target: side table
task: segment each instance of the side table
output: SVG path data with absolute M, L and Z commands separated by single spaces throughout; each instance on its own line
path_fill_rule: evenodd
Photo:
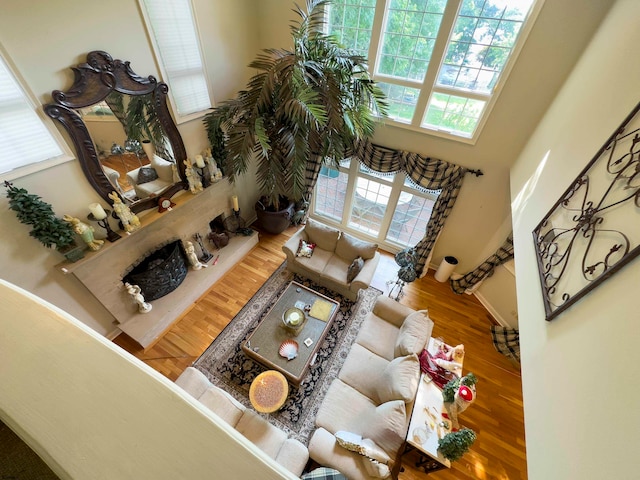
M 416 466 L 421 467 L 428 473 L 450 467 L 451 463 L 438 452 L 438 440 L 451 431 L 451 421 L 442 418 L 442 413 L 445 409 L 441 390 L 431 379 L 428 374 L 422 373 L 419 383 L 405 442 L 397 463 L 401 464 L 402 456 L 414 450 L 420 454 L 421 459 L 417 462 Z M 432 354 L 436 354 L 441 345 L 440 340 L 431 338 L 428 345 L 428 351 Z M 459 363 L 464 363 L 462 358 Z
M 272 413 L 280 409 L 284 404 L 288 395 L 288 384 L 286 378 L 280 372 L 273 370 L 268 370 L 258 375 L 253 381 L 250 386 L 249 393 L 249 398 L 251 403 L 257 412 L 264 413 Z

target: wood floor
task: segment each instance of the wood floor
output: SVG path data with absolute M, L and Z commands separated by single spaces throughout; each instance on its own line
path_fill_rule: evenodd
M 463 458 L 453 463 L 452 468 L 427 475 L 413 466 L 417 458 L 411 452 L 404 457 L 405 471 L 400 474 L 400 480 L 430 479 L 434 480 L 465 479 L 527 479 L 521 378 L 519 370 L 493 348 L 489 329 L 494 320 L 474 296 L 453 294 L 448 284 L 435 281 L 432 272 L 408 285 L 400 302 L 416 309 L 427 309 L 435 324 L 432 336 L 442 338 L 450 345 L 465 344 L 465 373 L 472 372 L 478 377 L 476 402 L 462 414 L 460 423 L 476 431 L 477 440 Z M 200 355 L 285 259 L 281 246 L 296 230 L 292 227 L 280 235 L 260 234 L 260 242 L 244 259 L 224 276 L 196 302 L 157 344 L 145 352 L 123 333 L 113 341 L 173 381 Z M 394 278 L 398 268 L 390 254 L 382 252 L 382 258 L 372 285 L 388 294 L 387 280 Z

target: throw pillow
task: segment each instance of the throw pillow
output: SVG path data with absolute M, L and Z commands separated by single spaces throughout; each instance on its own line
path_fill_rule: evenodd
M 386 479 L 390 477 L 391 471 L 388 465 L 373 460 L 366 457 L 362 457 L 364 468 L 368 475 L 374 478 Z
M 404 441 L 407 421 L 406 416 L 406 409 L 405 402 L 401 400 L 394 400 L 379 405 L 369 419 L 364 428 L 362 434 L 365 437 L 370 439 L 382 449 L 385 453 L 394 458 L 397 451 Z
M 378 478 L 387 478 L 390 474 L 390 470 L 388 466 L 389 456 L 377 445 L 370 439 L 363 439 L 361 436 L 354 433 L 343 431 L 339 431 L 334 434 L 338 444 L 344 448 L 362 455 L 362 461 L 366 472 L 373 477 Z
M 309 258 L 312 256 L 314 248 L 316 247 L 316 244 L 307 242 L 303 240 L 300 240 L 299 247 L 296 256 L 301 257 L 305 257 Z
M 142 184 L 150 182 L 157 179 L 158 177 L 156 170 L 150 167 L 141 167 L 138 171 L 137 184 Z
M 303 480 L 347 480 L 347 478 L 337 470 L 325 467 L 320 467 L 315 469 L 310 472 L 303 474 L 301 478 Z
M 420 374 L 420 364 L 418 356 L 414 354 L 396 358 L 387 365 L 382 373 L 380 380 L 377 383 L 377 389 L 378 397 L 382 403 L 394 400 L 402 400 L 406 403 L 413 401 L 417 391 Z
M 374 257 L 378 247 L 378 244 L 361 241 L 350 235 L 343 232 L 340 236 L 335 247 L 335 251 L 336 255 L 344 260 L 349 261 L 359 256 L 366 260 L 370 259 Z
M 397 337 L 394 352 L 394 357 L 399 357 L 409 355 L 414 353 L 418 354 L 426 347 L 428 340 L 431 336 L 433 326 L 433 322 L 428 316 L 428 310 L 421 310 L 410 314 L 405 319 L 401 327 Z
M 364 261 L 362 257 L 358 257 L 354 259 L 354 260 L 348 268 L 347 275 L 347 283 L 351 283 L 359 273 L 362 269 L 364 265 Z

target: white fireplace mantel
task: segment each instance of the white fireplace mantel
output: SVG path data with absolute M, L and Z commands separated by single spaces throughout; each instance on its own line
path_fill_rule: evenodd
M 248 253 L 258 242 L 258 235 L 256 231 L 250 236 L 231 236 L 229 244 L 218 251 L 206 239 L 210 231 L 209 222 L 221 214 L 230 215 L 232 188 L 227 180 L 223 179 L 196 195 L 186 192 L 173 199 L 176 204 L 171 210 L 160 213 L 154 210 L 141 217 L 142 228 L 128 235 L 120 230 L 122 238 L 113 243 L 106 242 L 98 252 L 88 252 L 84 258 L 74 263 L 65 262 L 57 265 L 63 273 L 73 275 L 90 291 L 115 318 L 118 327 L 139 343 L 145 349 L 152 347 L 195 301 L 208 291 L 217 280 Z M 136 304 L 123 286 L 122 279 L 134 262 L 139 260 L 154 250 L 160 245 L 176 239 L 193 242 L 198 253 L 198 246 L 193 237 L 195 233 L 200 233 L 207 248 L 214 257 L 205 268 L 198 270 L 191 269 L 182 283 L 177 289 L 165 296 L 151 302 L 152 310 L 147 313 L 140 313 Z

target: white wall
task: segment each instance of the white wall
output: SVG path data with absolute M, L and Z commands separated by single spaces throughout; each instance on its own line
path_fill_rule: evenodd
M 152 479 L 161 480 L 219 478 L 230 480 L 296 478 L 179 387 L 69 315 L 32 295 L 0 280 L 0 349 L 3 359 L 0 371 L 2 390 L 0 397 L 0 418 L 31 446 L 61 479 Z
M 46 0 L 2 0 L 0 20 L 0 41 L 31 90 L 43 104 L 51 101 L 51 91 L 55 89 L 67 90 L 72 84 L 73 76 L 69 67 L 85 61 L 90 50 L 105 50 L 115 58 L 129 60 L 134 71 L 141 75 L 154 75 L 160 79 L 143 23 L 137 0 L 113 0 L 105 4 L 80 0 L 60 0 L 53 2 Z M 28 235 L 28 228 L 18 222 L 13 212 L 9 210 L 4 190 L 0 188 L 0 277 L 33 292 L 71 313 L 101 334 L 107 334 L 114 330 L 113 319 L 85 288 L 72 278 L 63 276 L 53 267 L 64 259 L 55 251 L 46 249 Z M 245 66 L 254 55 L 257 42 L 255 4 L 252 0 L 193 0 L 203 40 L 203 51 L 215 100 L 220 101 L 231 96 L 244 84 L 249 73 Z M 73 161 L 15 180 L 14 184 L 40 196 L 51 205 L 58 216 L 65 214 L 83 218 L 88 214 L 88 204 L 101 200 L 88 184 L 77 161 Z M 179 125 L 188 155 L 195 155 L 208 145 L 202 121 L 195 120 Z
M 618 0 L 614 6 L 514 166 L 511 177 L 525 418 L 529 480 L 568 479 L 638 478 L 640 464 L 637 453 L 640 416 L 638 397 L 640 390 L 635 369 L 640 361 L 638 342 L 638 304 L 635 290 L 640 269 L 639 259 L 635 260 L 551 322 L 545 320 L 531 232 L 579 173 L 640 99 L 640 64 L 635 60 L 640 39 L 640 3 L 635 0 Z M 637 229 L 639 217 L 629 221 Z

